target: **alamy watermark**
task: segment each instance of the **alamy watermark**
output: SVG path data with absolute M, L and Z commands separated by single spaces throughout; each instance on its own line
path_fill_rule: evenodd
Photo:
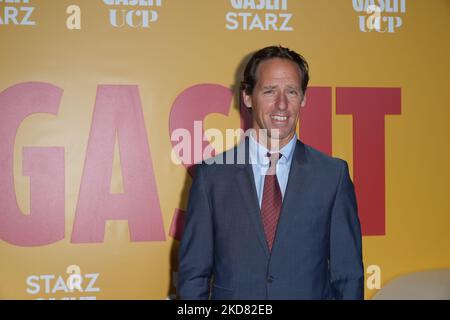
M 244 164 L 248 163 L 253 164 L 268 164 L 268 159 L 262 163 L 258 163 L 258 157 L 246 157 L 248 146 L 243 142 L 245 138 L 251 136 L 258 141 L 258 147 L 265 148 L 272 153 L 280 152 L 280 147 L 279 143 L 280 133 L 280 129 L 249 129 L 245 131 L 241 129 L 226 129 L 224 134 L 220 129 L 211 128 L 203 131 L 203 125 L 202 121 L 195 121 L 193 132 L 183 128 L 175 129 L 171 135 L 171 140 L 174 146 L 171 155 L 171 159 L 174 164 L 181 165 L 179 164 L 190 165 L 203 162 L 209 165 L 214 164 Z M 214 144 L 218 150 L 228 150 L 223 154 L 217 155 L 216 150 L 213 146 Z M 234 148 L 237 142 L 239 147 Z

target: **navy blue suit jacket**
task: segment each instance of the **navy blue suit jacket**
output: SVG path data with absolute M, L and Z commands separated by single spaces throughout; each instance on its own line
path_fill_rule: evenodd
M 354 189 L 345 161 L 330 157 L 299 141 L 296 144 L 272 252 L 269 251 L 264 232 L 251 164 L 248 163 L 248 139 L 237 147 L 219 156 L 228 159 L 244 154 L 245 159 L 233 164 L 202 164 L 196 166 L 195 178 L 191 187 L 185 224 L 179 252 L 178 295 L 182 299 L 364 299 L 364 276 L 361 243 L 361 231 Z

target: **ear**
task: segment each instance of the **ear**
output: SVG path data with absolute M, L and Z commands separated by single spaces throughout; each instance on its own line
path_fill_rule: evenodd
M 305 107 L 307 98 L 306 95 L 307 94 L 304 94 L 302 99 L 301 106 L 301 107 Z
M 251 95 L 248 95 L 244 89 L 242 92 L 242 98 L 244 103 L 247 108 L 251 109 L 252 107 L 252 102 Z

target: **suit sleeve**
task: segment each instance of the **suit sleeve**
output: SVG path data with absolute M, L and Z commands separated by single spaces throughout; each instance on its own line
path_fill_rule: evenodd
M 358 216 L 356 198 L 353 184 L 350 178 L 347 162 L 342 162 L 341 174 L 335 200 L 332 211 L 330 231 L 330 263 L 331 283 L 336 295 L 336 299 L 364 299 L 364 272 L 362 258 L 362 239 L 360 222 Z
M 191 186 L 183 234 L 180 245 L 179 254 L 178 284 L 177 288 L 179 298 L 187 300 L 205 299 L 209 299 L 210 283 L 213 266 L 213 228 L 212 213 L 205 185 L 204 169 L 201 165 L 197 165 L 195 169 L 195 177 Z

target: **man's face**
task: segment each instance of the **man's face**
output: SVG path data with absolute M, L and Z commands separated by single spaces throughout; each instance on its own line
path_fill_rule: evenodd
M 251 96 L 244 92 L 243 96 L 246 106 L 253 109 L 252 113 L 253 117 L 253 129 L 267 129 L 267 133 L 269 138 L 277 140 L 280 149 L 287 144 L 293 136 L 294 136 L 300 108 L 305 102 L 304 95 L 301 89 L 300 68 L 293 62 L 287 59 L 273 58 L 264 61 L 259 64 L 257 71 L 257 82 Z M 278 129 L 274 131 L 270 130 Z

